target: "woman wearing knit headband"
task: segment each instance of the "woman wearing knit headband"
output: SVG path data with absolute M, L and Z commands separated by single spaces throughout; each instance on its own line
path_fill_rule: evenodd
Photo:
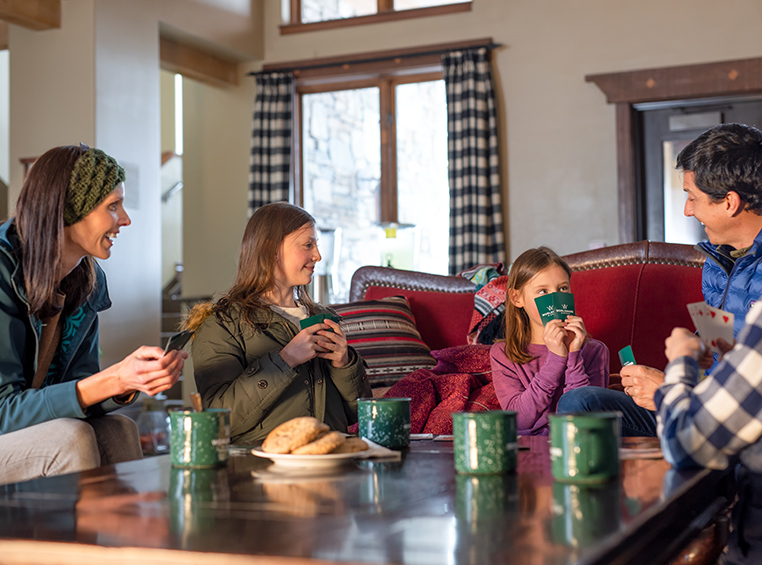
M 98 356 L 98 312 L 111 307 L 104 274 L 93 258 L 107 260 L 119 230 L 131 223 L 124 207 L 124 170 L 103 151 L 82 145 L 53 148 L 40 157 L 28 173 L 16 206 L 15 217 L 0 226 L 0 484 L 42 476 L 74 472 L 142 457 L 136 425 L 127 417 L 106 414 L 135 400 L 139 391 L 152 395 L 169 389 L 177 380 L 187 353 L 176 351 L 164 356 L 160 348 L 143 346 L 122 361 L 101 371 Z

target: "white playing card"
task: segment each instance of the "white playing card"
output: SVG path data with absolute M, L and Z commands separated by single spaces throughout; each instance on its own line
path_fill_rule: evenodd
M 733 332 L 734 324 L 734 315 L 718 308 L 708 307 L 707 313 L 704 317 L 704 331 L 701 335 L 703 340 L 708 344 L 711 350 L 718 354 L 722 353 L 717 344 L 717 340 L 721 338 L 731 345 L 734 340 Z
M 704 333 L 704 326 L 703 322 L 707 312 L 708 306 L 704 301 L 693 303 L 686 305 L 695 327 L 697 333 L 702 337 Z
M 734 339 L 733 335 L 734 315 L 728 312 L 709 306 L 703 301 L 686 305 L 699 336 L 712 351 L 719 354 L 722 353 L 717 344 L 717 340 L 721 338 L 732 345 Z

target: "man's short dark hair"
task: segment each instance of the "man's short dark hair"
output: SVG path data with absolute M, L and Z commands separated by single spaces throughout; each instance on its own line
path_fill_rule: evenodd
M 762 131 L 754 127 L 743 124 L 730 123 L 720 125 L 708 130 L 695 139 L 681 151 L 677 157 L 677 169 L 694 173 L 696 186 L 715 201 L 720 201 L 731 191 L 736 192 L 745 204 L 745 209 L 762 215 Z

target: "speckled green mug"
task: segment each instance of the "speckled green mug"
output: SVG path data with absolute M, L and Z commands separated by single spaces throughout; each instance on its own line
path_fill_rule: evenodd
M 201 412 L 197 412 L 189 408 L 180 408 L 169 411 L 171 428 L 170 433 L 170 452 L 171 464 L 176 467 L 197 468 L 213 467 L 225 464 L 228 458 L 228 445 L 230 441 L 230 411 L 226 409 L 208 409 Z
M 517 433 L 516 412 L 495 410 L 482 412 L 458 412 L 452 414 L 455 469 L 458 473 L 471 474 L 495 474 L 513 472 L 517 465 Z
M 410 440 L 410 398 L 359 398 L 358 403 L 358 435 L 385 447 L 393 449 L 405 448 L 409 446 Z
M 585 484 L 600 483 L 619 477 L 619 455 L 621 420 L 621 412 L 595 412 L 585 413 L 549 414 L 551 471 L 556 481 Z

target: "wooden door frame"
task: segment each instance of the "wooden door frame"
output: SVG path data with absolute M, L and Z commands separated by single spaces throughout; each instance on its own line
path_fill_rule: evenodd
M 616 105 L 617 173 L 619 230 L 619 243 L 630 243 L 635 241 L 637 236 L 637 194 L 639 173 L 636 169 L 639 144 L 635 104 L 650 102 L 673 101 L 703 98 L 711 98 L 762 93 L 762 58 L 754 58 L 711 63 L 638 70 L 614 73 L 587 75 L 584 80 L 595 83 L 606 96 L 608 103 Z

